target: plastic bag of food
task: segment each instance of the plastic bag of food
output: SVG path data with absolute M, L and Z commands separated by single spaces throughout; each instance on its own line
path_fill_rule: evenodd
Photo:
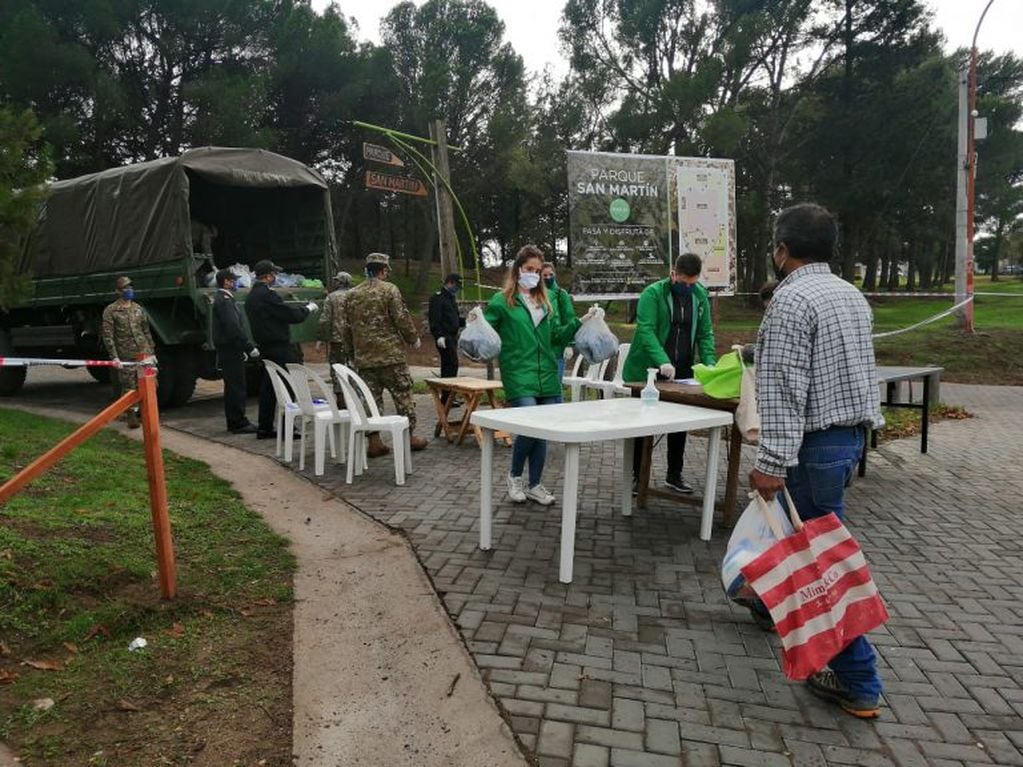
M 582 324 L 574 339 L 574 344 L 577 352 L 581 354 L 589 365 L 598 364 L 609 359 L 618 351 L 619 341 L 605 322 L 603 310 L 598 308 L 596 314 Z
M 490 360 L 499 356 L 501 352 L 501 339 L 499 335 L 485 318 L 481 309 L 477 307 L 470 310 L 466 318 L 466 328 L 461 334 L 458 341 L 458 348 L 461 353 L 470 359 L 477 362 Z

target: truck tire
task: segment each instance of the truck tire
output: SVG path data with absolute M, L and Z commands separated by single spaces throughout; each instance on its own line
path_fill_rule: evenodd
M 88 372 L 94 380 L 102 384 L 106 384 L 110 383 L 111 377 L 111 367 L 86 366 Z
M 22 367 L 0 367 L 0 396 L 7 397 L 17 394 L 24 384 L 28 368 Z M 7 356 L 12 356 L 13 348 L 7 332 L 0 330 L 0 357 Z
M 157 388 L 158 405 L 162 409 L 168 409 L 185 405 L 194 393 L 196 383 L 196 370 L 191 347 L 161 347 L 157 349 L 158 365 Z

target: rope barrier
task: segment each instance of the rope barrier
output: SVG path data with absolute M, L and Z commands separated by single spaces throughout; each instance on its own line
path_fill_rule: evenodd
M 72 360 L 45 358 L 0 357 L 0 367 L 22 367 L 45 366 L 78 367 L 109 367 L 118 368 L 141 367 L 156 367 L 156 363 L 149 363 L 142 361 L 87 360 Z
M 946 317 L 973 301 L 972 296 L 963 301 L 940 313 L 902 329 L 875 334 L 871 337 L 875 339 L 898 335 L 932 323 Z

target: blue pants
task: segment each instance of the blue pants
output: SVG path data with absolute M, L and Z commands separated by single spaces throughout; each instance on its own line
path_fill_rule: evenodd
M 823 431 L 806 433 L 798 455 L 798 465 L 788 468 L 786 484 L 801 519 L 807 520 L 833 513 L 844 521 L 844 491 L 851 479 L 860 459 L 864 443 L 864 431 L 856 427 L 833 427 Z M 879 696 L 882 691 L 882 683 L 876 668 L 876 655 L 866 636 L 860 636 L 832 659 L 829 665 L 843 685 L 855 695 L 865 697 Z
M 566 363 L 564 356 L 563 355 L 558 357 L 557 361 L 558 379 L 560 383 L 563 380 Z
M 515 477 L 520 477 L 523 473 L 527 460 L 529 467 L 529 488 L 535 487 L 541 482 L 545 461 L 547 444 L 545 440 L 530 437 L 516 436 L 513 443 L 511 473 Z M 552 404 L 556 404 L 562 401 L 561 394 L 550 397 L 522 397 L 509 400 L 507 404 L 511 407 L 517 407 Z

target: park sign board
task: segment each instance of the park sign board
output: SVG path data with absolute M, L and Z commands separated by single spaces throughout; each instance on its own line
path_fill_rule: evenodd
M 683 252 L 695 252 L 703 261 L 702 283 L 715 294 L 732 295 L 735 288 L 735 187 L 733 160 L 567 151 L 570 232 L 569 245 L 573 270 L 571 292 L 576 299 L 634 299 L 650 283 L 666 277 L 674 257 Z
M 401 193 L 421 197 L 428 196 L 428 191 L 424 183 L 417 178 L 379 172 L 367 169 L 365 177 L 365 184 L 367 189 L 375 189 L 384 191 Z
M 388 148 L 383 146 L 367 142 L 363 142 L 363 155 L 364 159 L 383 164 L 396 167 L 404 167 L 404 162 Z

